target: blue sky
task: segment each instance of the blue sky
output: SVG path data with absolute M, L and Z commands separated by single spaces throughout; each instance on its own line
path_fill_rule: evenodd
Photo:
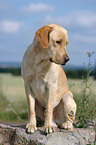
M 84 62 L 88 65 L 88 58 L 86 52 L 95 52 L 91 59 L 93 65 L 95 64 L 96 54 L 96 0 L 52 0 L 0 0 L 0 62 L 21 62 L 25 51 L 28 46 L 32 41 L 34 37 L 36 31 L 42 26 L 51 23 L 56 23 L 62 26 L 68 31 L 69 39 L 69 43 L 67 47 L 67 50 L 70 57 L 70 62 L 68 62 L 69 65 L 82 66 Z

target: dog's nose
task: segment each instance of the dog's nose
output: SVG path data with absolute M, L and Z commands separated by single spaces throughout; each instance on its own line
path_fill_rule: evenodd
M 70 59 L 68 56 L 64 58 L 65 63 L 69 61 Z

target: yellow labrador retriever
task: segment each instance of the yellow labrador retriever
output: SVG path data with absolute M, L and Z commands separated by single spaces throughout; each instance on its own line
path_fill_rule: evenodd
M 73 121 L 75 118 L 76 109 L 76 105 L 73 99 L 73 95 L 72 94 L 69 90 L 68 88 L 66 76 L 60 64 L 65 65 L 66 63 L 69 59 L 66 49 L 66 45 L 68 44 L 68 32 L 62 27 L 56 24 L 51 23 L 53 24 L 46 25 L 42 27 L 37 31 L 32 44 L 28 47 L 24 55 L 22 63 L 21 71 L 25 84 L 25 91 L 27 96 L 28 104 L 28 111 L 29 121 L 26 126 L 28 133 L 33 133 L 37 130 L 36 123 L 36 116 L 37 116 L 46 122 L 44 123 L 45 129 L 46 134 L 51 133 L 54 131 L 54 126 L 58 125 L 65 129 L 73 129 L 73 124 L 72 126 Z

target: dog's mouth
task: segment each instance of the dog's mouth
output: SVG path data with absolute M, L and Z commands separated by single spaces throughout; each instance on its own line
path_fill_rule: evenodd
M 49 61 L 52 63 L 53 62 L 59 65 L 65 65 L 67 63 L 60 63 L 55 61 L 51 58 L 49 58 Z
M 52 58 L 49 58 L 50 63 L 51 62 L 54 62 Z

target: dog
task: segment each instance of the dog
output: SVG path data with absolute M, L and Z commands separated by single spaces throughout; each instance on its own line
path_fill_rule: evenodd
M 48 134 L 54 132 L 54 128 L 59 125 L 61 128 L 73 130 L 73 122 L 75 118 L 76 108 L 76 104 L 74 100 L 73 101 L 73 96 L 71 92 L 69 91 L 67 83 L 67 79 L 65 74 L 61 65 L 65 65 L 69 60 L 70 59 L 66 50 L 66 46 L 68 43 L 68 32 L 62 27 L 56 24 L 52 23 L 51 24 L 43 26 L 38 30 L 37 31 L 32 43 L 27 49 L 23 57 L 21 68 L 21 73 L 24 80 L 26 96 L 27 96 L 28 104 L 28 118 L 29 120 L 26 126 L 27 132 L 29 133 L 33 133 L 37 130 L 36 123 L 36 116 L 40 118 L 40 119 L 44 121 L 44 130 L 46 134 Z

